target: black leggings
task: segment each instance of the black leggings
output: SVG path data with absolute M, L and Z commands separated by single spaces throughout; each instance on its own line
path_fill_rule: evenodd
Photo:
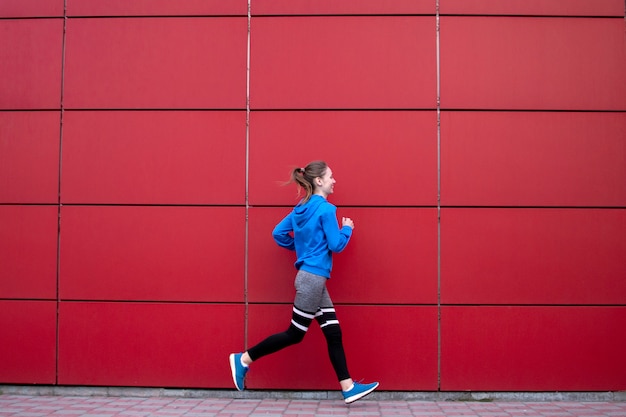
M 320 326 L 327 342 L 329 358 L 339 381 L 350 378 L 343 346 L 341 328 L 337 319 L 334 307 L 325 286 L 326 278 L 300 271 L 296 278 L 296 299 L 294 303 L 291 322 L 287 330 L 270 336 L 258 344 L 248 349 L 248 354 L 253 361 L 265 356 L 276 352 L 284 348 L 301 342 L 314 318 Z M 317 304 L 316 308 L 310 308 L 312 304 Z M 308 309 L 300 305 L 306 304 Z

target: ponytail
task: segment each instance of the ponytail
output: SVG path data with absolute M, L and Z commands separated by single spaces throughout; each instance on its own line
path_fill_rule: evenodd
M 305 196 L 299 204 L 304 204 L 309 201 L 315 190 L 315 185 L 314 180 L 318 177 L 322 177 L 325 173 L 328 165 L 323 161 L 314 161 L 311 162 L 303 168 L 295 168 L 292 170 L 290 180 L 285 184 L 296 183 L 298 186 L 298 195 L 299 197 L 302 188 L 305 192 Z

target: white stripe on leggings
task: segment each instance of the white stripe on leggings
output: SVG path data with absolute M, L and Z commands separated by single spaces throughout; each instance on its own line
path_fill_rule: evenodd
M 315 315 L 315 317 L 318 317 L 324 314 L 325 313 L 335 312 L 335 309 L 333 308 L 320 308 Z
M 294 312 L 300 316 L 310 319 L 314 319 L 315 316 L 311 314 L 309 314 L 298 309 L 294 306 L 293 308 L 293 312 Z
M 307 332 L 308 329 L 309 328 L 297 323 L 293 320 L 292 319 L 291 324 L 304 332 Z

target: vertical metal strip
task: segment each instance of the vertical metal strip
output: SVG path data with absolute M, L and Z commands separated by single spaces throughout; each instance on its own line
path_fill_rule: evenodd
M 438 348 L 437 359 L 437 383 L 438 391 L 441 391 L 441 92 L 440 88 L 441 84 L 440 53 L 440 29 L 439 0 L 436 0 L 436 78 L 437 82 L 436 91 L 437 142 L 437 312 L 437 324 L 438 328 L 437 332 L 438 338 L 437 344 Z
M 59 385 L 59 351 L 60 307 L 60 265 L 61 225 L 61 216 L 62 202 L 61 198 L 62 176 L 62 160 L 64 117 L 64 88 L 65 66 L 66 44 L 67 18 L 67 0 L 64 1 L 63 22 L 62 49 L 61 54 L 61 62 L 60 115 L 59 138 L 59 152 L 58 179 L 57 212 L 57 252 L 56 256 L 57 260 L 56 267 L 56 335 L 55 370 L 55 384 Z
M 246 129 L 245 182 L 245 232 L 244 255 L 244 350 L 247 350 L 248 344 L 248 286 L 249 232 L 249 149 L 250 127 L 250 61 L 251 39 L 251 0 L 248 0 L 247 7 L 247 35 L 246 80 Z

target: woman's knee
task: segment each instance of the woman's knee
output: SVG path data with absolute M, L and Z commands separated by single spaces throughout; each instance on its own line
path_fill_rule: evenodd
M 292 325 L 290 325 L 286 332 L 287 335 L 291 344 L 296 344 L 301 342 L 306 334 L 306 331 L 303 331 L 299 329 Z
M 341 327 L 337 324 L 332 324 L 334 325 L 329 325 L 322 328 L 322 331 L 326 339 L 329 344 L 338 343 L 342 343 L 342 334 Z

